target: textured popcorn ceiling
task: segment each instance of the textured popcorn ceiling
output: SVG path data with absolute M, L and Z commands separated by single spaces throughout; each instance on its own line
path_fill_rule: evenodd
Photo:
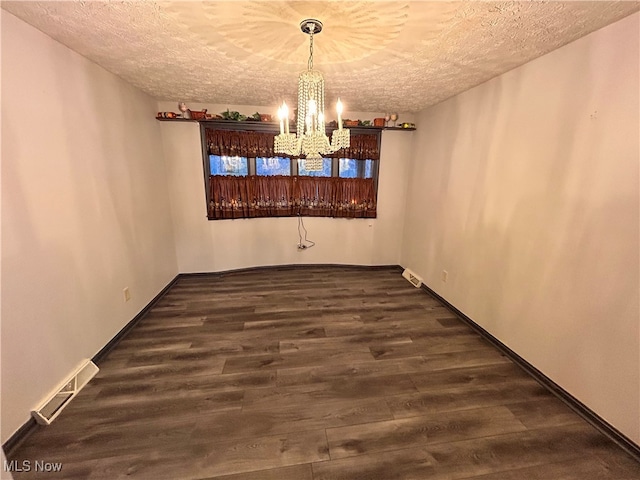
M 283 1 L 178 1 L 174 2 L 114 1 L 44 2 L 2 1 L 3 8 L 158 99 L 205 103 L 275 105 L 284 99 L 295 105 L 298 73 L 307 67 L 308 37 L 298 29 L 301 19 L 313 17 L 324 22 L 324 30 L 314 38 L 314 67 L 325 74 L 327 101 L 332 102 L 340 95 L 349 110 L 413 112 L 439 102 L 637 11 L 640 5 L 637 1 L 610 2 L 588 1 L 466 1 L 458 2 L 436 1 L 402 2 L 341 0 L 328 2 Z

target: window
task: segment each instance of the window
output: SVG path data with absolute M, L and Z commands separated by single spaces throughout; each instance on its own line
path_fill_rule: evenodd
M 368 159 L 366 160 L 365 161 L 365 169 L 364 178 L 374 178 L 374 160 Z M 376 163 L 375 167 L 376 165 L 377 167 L 377 161 Z
M 304 176 L 323 177 L 332 177 L 332 158 L 323 158 L 323 165 L 322 170 L 318 171 L 310 171 L 306 170 L 305 165 L 306 159 L 297 159 L 298 169 L 298 175 Z
M 294 216 L 298 215 L 358 218 L 376 218 L 377 175 L 379 158 L 379 131 L 352 132 L 350 148 L 341 150 L 332 156 L 323 159 L 322 171 L 306 171 L 304 159 L 281 157 L 273 152 L 274 125 L 255 125 L 201 122 L 208 219 L 212 220 L 234 218 L 247 218 L 271 216 Z
M 256 175 L 291 175 L 291 159 L 284 157 L 256 157 L 255 161 L 256 169 Z
M 370 159 L 360 160 L 345 158 L 339 158 L 339 172 L 338 176 L 344 178 L 373 178 L 374 166 L 375 161 Z
M 259 176 L 282 175 L 292 175 L 291 171 L 297 167 L 297 175 L 303 176 L 353 178 L 373 178 L 373 169 L 376 161 L 370 159 L 362 160 L 343 158 L 338 159 L 338 170 L 334 171 L 334 161 L 330 158 L 323 158 L 323 167 L 321 171 L 307 171 L 305 167 L 305 159 L 298 159 L 292 164 L 291 159 L 284 157 L 259 157 L 251 158 L 236 156 L 209 155 L 209 167 L 210 175 L 249 175 L 250 170 Z
M 210 155 L 210 175 L 248 175 L 248 162 L 246 157 L 230 156 Z

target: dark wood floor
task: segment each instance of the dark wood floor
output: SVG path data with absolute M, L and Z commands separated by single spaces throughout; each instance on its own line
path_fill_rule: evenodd
M 585 422 L 424 292 L 413 287 L 394 269 L 317 267 L 301 269 L 274 269 L 182 278 L 105 360 L 97 376 L 52 424 L 30 436 L 8 460 L 62 462 L 63 468 L 59 474 L 16 473 L 14 478 L 102 478 L 254 480 L 381 480 L 406 479 L 547 480 L 640 479 L 640 464 Z

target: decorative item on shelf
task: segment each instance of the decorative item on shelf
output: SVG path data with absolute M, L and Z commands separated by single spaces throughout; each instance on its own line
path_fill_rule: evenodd
M 228 108 L 225 112 L 221 112 L 222 118 L 226 120 L 243 121 L 247 119 L 248 118 L 244 115 L 243 115 L 236 111 L 229 111 L 229 109 Z
M 358 126 L 360 121 L 356 120 L 345 119 L 344 121 L 344 125 L 350 127 Z
M 390 113 L 386 113 L 384 118 L 385 124 L 384 126 L 388 126 L 388 122 L 390 121 L 390 118 L 391 114 Z
M 390 116 L 390 121 L 391 119 L 394 123 L 394 125 L 392 126 L 397 127 L 396 122 L 398 118 L 398 114 L 396 113 L 391 113 Z
M 265 122 L 271 122 L 272 120 L 272 116 L 269 114 L 260 114 L 260 121 Z
M 191 119 L 191 113 L 184 102 L 179 102 L 178 105 L 179 109 L 182 113 L 181 112 L 181 117 L 185 119 Z
M 373 123 L 374 126 L 379 127 L 384 127 L 386 123 L 385 118 L 374 118 Z
M 339 98 L 336 105 L 337 117 L 337 129 L 333 133 L 330 141 L 327 137 L 325 127 L 324 96 L 324 79 L 321 73 L 313 70 L 313 44 L 314 34 L 318 34 L 322 31 L 323 25 L 318 19 L 306 19 L 299 24 L 303 33 L 309 35 L 310 41 L 310 55 L 308 61 L 308 69 L 300 74 L 298 84 L 298 103 L 296 117 L 297 124 L 296 133 L 289 133 L 289 110 L 285 102 L 277 111 L 280 123 L 280 134 L 275 136 L 274 143 L 274 152 L 288 155 L 305 156 L 305 168 L 309 171 L 321 171 L 323 166 L 323 156 L 350 146 L 350 133 L 348 129 L 343 129 L 342 115 L 343 107 Z
M 173 112 L 158 112 L 157 117 L 157 118 L 161 118 L 172 119 L 178 118 L 178 114 Z
M 371 126 L 371 121 L 369 120 L 365 120 L 360 122 L 362 126 Z
M 411 128 L 415 128 L 415 124 L 413 123 L 412 123 L 405 122 L 400 125 L 401 127 L 406 129 Z
M 203 120 L 207 117 L 206 116 L 207 109 L 205 109 L 201 111 L 190 111 L 191 117 L 192 119 L 197 120 Z

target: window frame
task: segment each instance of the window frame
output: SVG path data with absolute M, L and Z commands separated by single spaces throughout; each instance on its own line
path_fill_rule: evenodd
M 209 217 L 208 207 L 211 200 L 210 187 L 210 163 L 206 132 L 210 129 L 237 131 L 252 131 L 279 134 L 279 124 L 275 122 L 257 122 L 245 121 L 241 122 L 230 120 L 202 120 L 198 122 L 200 126 L 201 148 L 203 165 L 205 197 L 205 214 L 208 220 L 216 220 Z M 381 152 L 381 140 L 383 127 L 350 127 L 351 134 L 377 134 L 377 152 Z M 380 158 L 373 159 L 372 170 L 372 176 L 374 183 L 375 201 L 377 205 L 378 198 Z M 256 176 L 256 157 L 246 157 L 248 165 L 248 176 Z M 290 177 L 299 176 L 297 157 L 283 157 L 290 158 Z M 339 177 L 339 157 L 332 158 L 331 177 Z M 326 126 L 326 134 L 330 136 L 337 127 Z M 357 170 L 362 169 L 363 176 L 357 178 L 364 178 L 365 160 L 355 159 L 363 164 Z M 293 131 L 296 126 L 291 126 Z

